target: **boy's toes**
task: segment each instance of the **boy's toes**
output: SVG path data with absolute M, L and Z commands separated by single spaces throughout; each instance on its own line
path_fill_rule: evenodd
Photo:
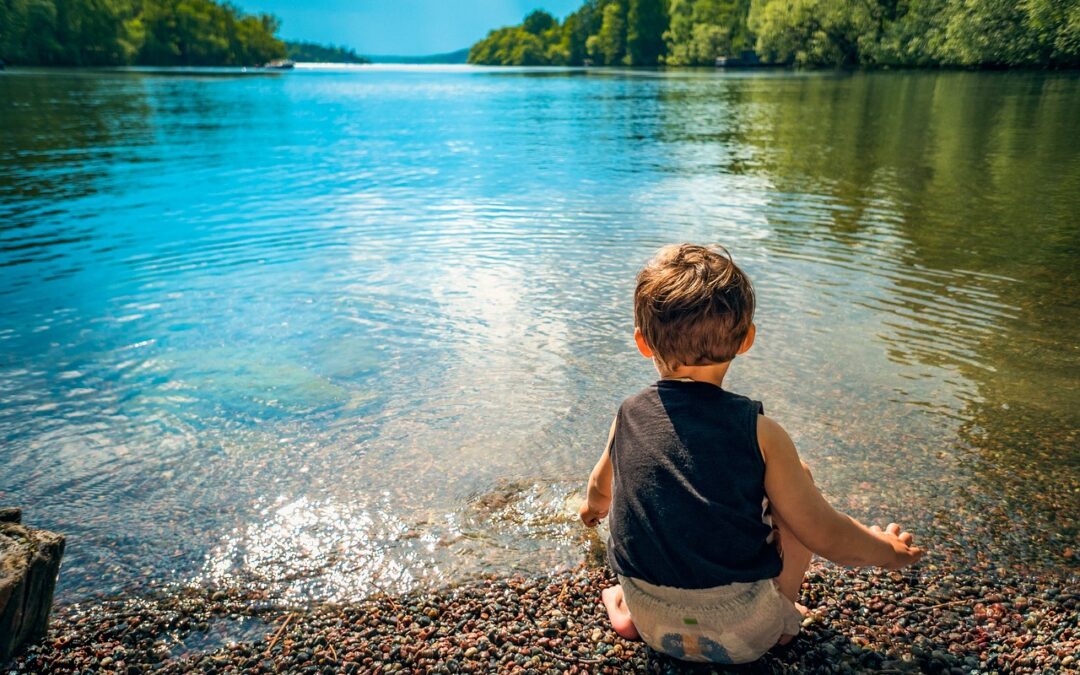
M 639 640 L 640 636 L 633 622 L 628 609 L 625 604 L 621 586 L 617 585 L 602 590 L 601 594 L 612 626 L 616 633 L 627 640 Z

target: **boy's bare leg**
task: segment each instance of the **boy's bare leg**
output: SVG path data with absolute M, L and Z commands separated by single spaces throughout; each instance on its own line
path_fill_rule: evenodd
M 781 548 L 783 552 L 783 565 L 781 573 L 776 579 L 781 593 L 792 601 L 799 612 L 805 616 L 808 612 L 807 608 L 798 602 L 801 588 L 805 575 L 812 557 L 811 551 L 796 538 L 779 516 L 773 514 L 773 523 L 777 528 Z M 784 633 L 778 640 L 778 645 L 786 645 L 796 636 Z
M 776 579 L 782 594 L 790 599 L 801 614 L 806 615 L 809 609 L 799 603 L 801 588 L 813 554 L 794 534 L 778 514 L 772 513 L 772 520 L 779 537 L 779 544 L 783 557 L 783 565 L 781 573 Z M 778 643 L 782 645 L 789 643 L 795 636 L 786 634 L 781 636 Z M 809 476 L 811 470 L 803 463 L 804 469 Z
M 627 640 L 639 640 L 640 636 L 632 620 L 628 609 L 625 603 L 623 591 L 620 584 L 602 590 L 602 599 L 608 613 L 609 619 L 616 633 Z
M 790 599 L 802 613 L 806 613 L 806 608 L 798 603 L 802 585 L 812 557 L 812 553 L 791 531 L 777 514 L 773 514 L 772 519 L 779 536 L 779 542 L 783 555 L 783 565 L 782 570 L 777 580 L 781 593 Z

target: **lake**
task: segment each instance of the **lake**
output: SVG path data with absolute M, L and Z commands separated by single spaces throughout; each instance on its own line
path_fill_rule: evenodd
M 241 583 L 295 599 L 342 599 L 453 582 L 478 573 L 538 573 L 574 565 L 596 552 L 597 540 L 576 522 L 576 507 L 619 401 L 656 378 L 632 345 L 633 275 L 658 246 L 676 241 L 722 242 L 756 282 L 758 342 L 730 371 L 727 387 L 756 398 L 788 429 L 832 503 L 864 521 L 905 523 L 932 549 L 927 563 L 1076 574 L 1080 517 L 1080 74 L 895 72 L 831 73 L 359 67 L 309 68 L 269 76 L 226 71 L 8 70 L 0 80 L 0 503 L 25 507 L 25 521 L 69 535 L 59 594 L 63 601 L 141 589 L 154 582 Z

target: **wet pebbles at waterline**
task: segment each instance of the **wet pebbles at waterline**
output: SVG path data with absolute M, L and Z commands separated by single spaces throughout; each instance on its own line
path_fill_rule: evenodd
M 377 596 L 354 603 L 287 607 L 257 591 L 232 589 L 186 589 L 140 598 L 60 607 L 46 641 L 10 665 L 13 673 L 99 672 L 402 673 L 514 672 L 605 673 L 628 672 L 713 672 L 717 667 L 686 665 L 657 654 L 639 642 L 626 642 L 609 630 L 599 591 L 613 582 L 607 570 L 583 568 L 549 577 L 481 578 L 439 591 Z M 909 572 L 853 571 L 822 564 L 811 569 L 801 598 L 811 609 L 801 636 L 788 647 L 775 650 L 756 663 L 734 670 L 755 673 L 814 672 L 970 673 L 975 672 L 1053 673 L 1075 671 L 1080 647 L 1080 587 L 1075 580 L 988 574 L 922 568 Z

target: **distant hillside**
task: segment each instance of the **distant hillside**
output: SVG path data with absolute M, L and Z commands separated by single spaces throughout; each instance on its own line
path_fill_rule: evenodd
M 359 55 L 352 49 L 344 47 L 328 46 L 309 42 L 299 41 L 297 42 L 286 42 L 286 50 L 288 58 L 298 62 L 329 63 L 351 63 L 355 64 L 370 63 L 369 59 Z
M 454 52 L 418 56 L 370 55 L 366 57 L 373 63 L 396 64 L 463 64 L 467 63 L 469 48 L 453 51 Z

